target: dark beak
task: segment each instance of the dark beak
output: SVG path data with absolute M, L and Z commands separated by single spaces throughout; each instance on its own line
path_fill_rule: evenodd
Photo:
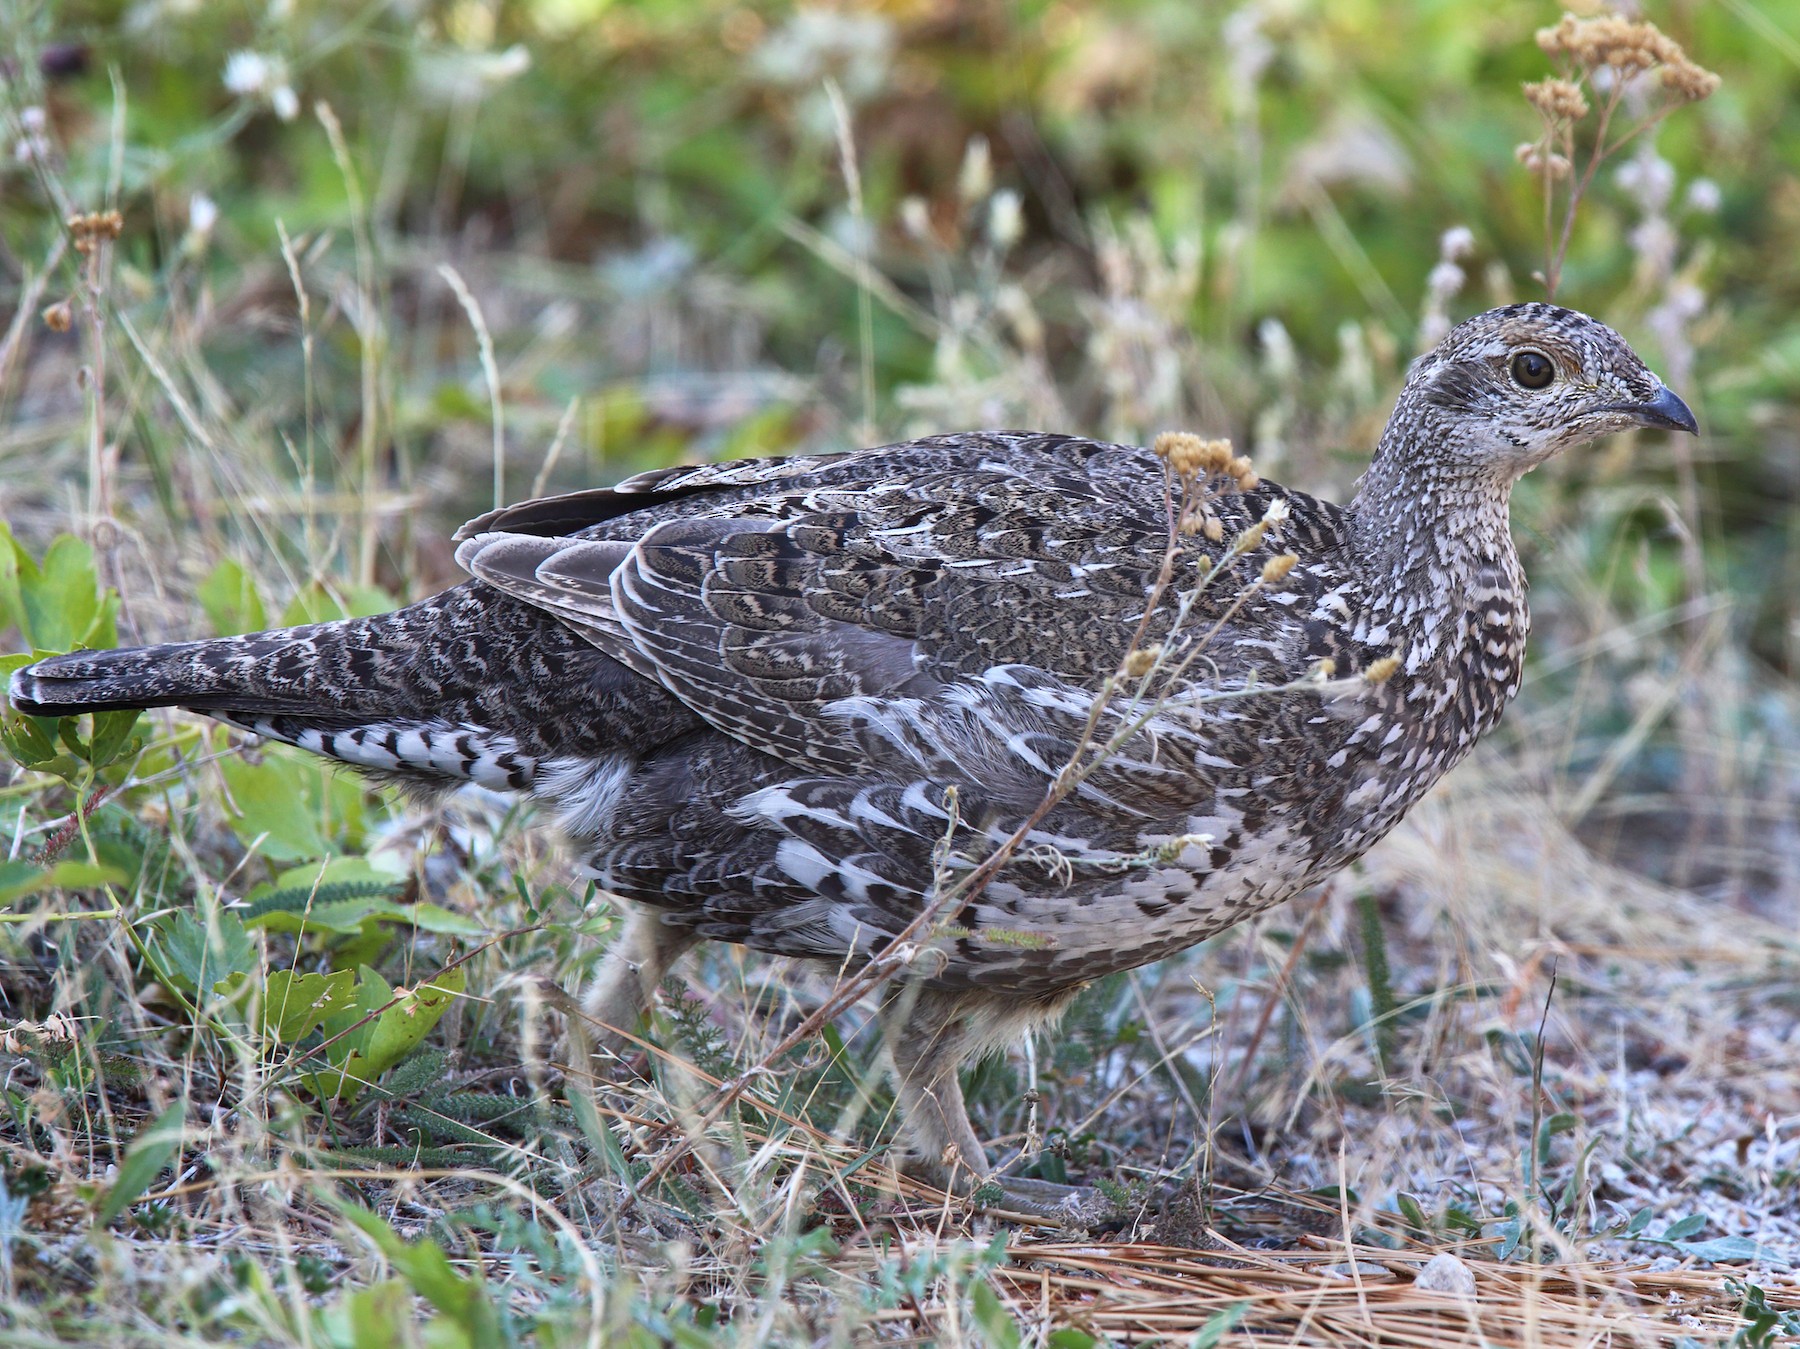
M 1625 413 L 1646 427 L 1683 431 L 1692 434 L 1697 434 L 1698 428 L 1694 415 L 1684 402 L 1665 386 L 1649 402 L 1637 404 L 1618 404 L 1603 410 Z

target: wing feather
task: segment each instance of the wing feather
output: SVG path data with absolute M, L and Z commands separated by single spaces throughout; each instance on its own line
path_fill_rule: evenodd
M 467 525 L 457 559 L 479 578 L 555 615 L 630 669 L 655 679 L 717 730 L 810 772 L 927 771 L 983 782 L 996 801 L 1027 801 L 1043 792 L 1045 766 L 1062 762 L 1080 738 L 1095 694 L 1124 656 L 1167 542 L 1160 465 L 1148 453 L 1075 440 L 994 433 L 828 456 L 660 470 L 607 489 L 508 508 Z M 1296 624 L 1257 597 L 1231 608 L 1239 586 L 1226 583 L 1201 594 L 1188 621 L 1195 632 L 1228 618 L 1198 669 L 1223 687 L 1293 666 Z M 1173 798 L 1205 790 L 1198 744 L 1185 761 L 1149 741 L 1122 750 L 1116 772 L 1096 775 L 1083 787 L 1110 808 L 1164 810 Z M 1264 503 L 1253 496 L 1221 502 L 1229 531 L 1259 516 Z M 1248 581 L 1278 542 L 1237 561 Z

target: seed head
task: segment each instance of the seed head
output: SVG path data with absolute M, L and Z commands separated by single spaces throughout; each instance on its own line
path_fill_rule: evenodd
M 1704 69 L 1683 55 L 1681 60 L 1664 65 L 1660 77 L 1663 87 L 1682 101 L 1697 101 L 1708 97 L 1720 87 L 1721 79 L 1717 74 Z
M 1575 66 L 1590 72 L 1605 67 L 1622 80 L 1660 66 L 1662 86 L 1683 102 L 1706 98 L 1719 87 L 1719 77 L 1695 64 L 1677 43 L 1648 22 L 1636 22 L 1610 14 L 1584 19 L 1566 14 L 1557 25 L 1538 30 L 1535 40 L 1546 55 L 1565 58 Z
M 42 312 L 42 319 L 46 326 L 56 333 L 64 333 L 69 331 L 72 325 L 72 307 L 67 299 L 48 305 Z
M 1215 543 L 1222 541 L 1224 532 L 1221 520 L 1215 515 L 1208 513 L 1204 518 L 1202 525 L 1202 531 L 1208 540 Z
M 1155 854 L 1158 861 L 1165 863 L 1173 863 L 1179 860 L 1182 853 L 1189 847 L 1204 847 L 1213 842 L 1213 835 L 1205 833 L 1180 834 L 1166 840 L 1157 847 Z
M 1337 668 L 1335 660 L 1329 657 L 1323 657 L 1316 664 L 1312 672 L 1312 677 L 1321 682 L 1328 680 L 1334 676 Z
M 1515 150 L 1515 158 L 1531 172 L 1535 174 L 1543 171 L 1547 162 L 1551 178 L 1560 179 L 1568 177 L 1571 170 L 1571 161 L 1562 154 L 1548 151 L 1539 143 L 1526 142 L 1518 145 Z
M 1165 432 L 1157 436 L 1152 444 L 1152 452 L 1164 459 L 1179 477 L 1195 480 L 1218 472 L 1237 476 L 1229 467 L 1233 461 L 1229 439 L 1205 440 L 1189 432 Z
M 102 242 L 117 239 L 122 232 L 123 220 L 121 213 L 116 210 L 72 214 L 65 222 L 73 237 L 74 245 L 78 253 L 89 254 Z
M 1163 653 L 1163 648 L 1160 644 L 1147 647 L 1135 648 L 1127 654 L 1124 664 L 1124 671 L 1131 678 L 1140 679 L 1152 672 Z
M 1298 561 L 1297 555 L 1290 552 L 1271 557 L 1265 563 L 1261 572 L 1261 580 L 1267 585 L 1275 585 L 1283 582 Z
M 1552 78 L 1537 82 L 1524 84 L 1523 89 L 1526 100 L 1549 121 L 1578 121 L 1588 113 L 1589 105 L 1579 86 L 1565 79 Z
M 1399 654 L 1395 653 L 1378 659 L 1370 664 L 1362 674 L 1366 684 L 1383 684 L 1400 669 L 1402 662 Z
M 1230 458 L 1223 472 L 1236 480 L 1239 490 L 1243 492 L 1254 490 L 1259 484 L 1260 480 L 1250 460 L 1242 455 Z M 1230 442 L 1216 442 L 1228 449 Z

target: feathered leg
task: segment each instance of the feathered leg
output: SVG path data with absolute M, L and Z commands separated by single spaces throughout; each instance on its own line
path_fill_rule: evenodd
M 1033 1027 L 1058 1018 L 1079 990 L 1075 988 L 1044 1002 L 932 991 L 902 985 L 889 990 L 879 1008 L 885 1049 L 894 1074 L 902 1124 L 915 1169 L 924 1179 L 967 1194 L 992 1176 L 986 1151 L 972 1127 L 957 1074 L 962 1065 L 1003 1045 Z M 1111 1216 L 1111 1205 L 1095 1190 L 1023 1178 L 996 1177 L 1003 1198 L 984 1207 L 1086 1226 Z
M 968 998 L 904 985 L 888 990 L 879 1009 L 885 1052 L 894 1074 L 902 1128 L 917 1171 L 932 1182 L 966 1190 L 988 1175 L 987 1155 L 969 1120 L 957 1073 L 973 1049 L 967 1017 L 971 1009 Z
M 610 1075 L 610 1068 L 630 1047 L 628 1036 L 637 1033 L 657 989 L 672 964 L 700 940 L 693 932 L 662 923 L 655 913 L 627 904 L 625 926 L 608 951 L 601 968 L 581 996 L 581 1015 L 569 1018 L 574 1062 L 585 1054 L 597 1076 Z

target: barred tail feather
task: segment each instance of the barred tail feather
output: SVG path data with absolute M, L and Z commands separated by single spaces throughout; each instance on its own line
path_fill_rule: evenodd
M 475 724 L 386 714 L 375 708 L 334 707 L 267 691 L 268 661 L 282 658 L 280 634 L 256 634 L 251 637 L 108 651 L 83 651 L 46 659 L 13 674 L 7 696 L 15 710 L 41 716 L 65 716 L 98 711 L 175 706 L 208 713 L 235 726 L 334 759 L 380 778 L 441 787 L 469 781 L 498 790 L 526 790 L 533 782 L 538 764 L 512 737 Z

